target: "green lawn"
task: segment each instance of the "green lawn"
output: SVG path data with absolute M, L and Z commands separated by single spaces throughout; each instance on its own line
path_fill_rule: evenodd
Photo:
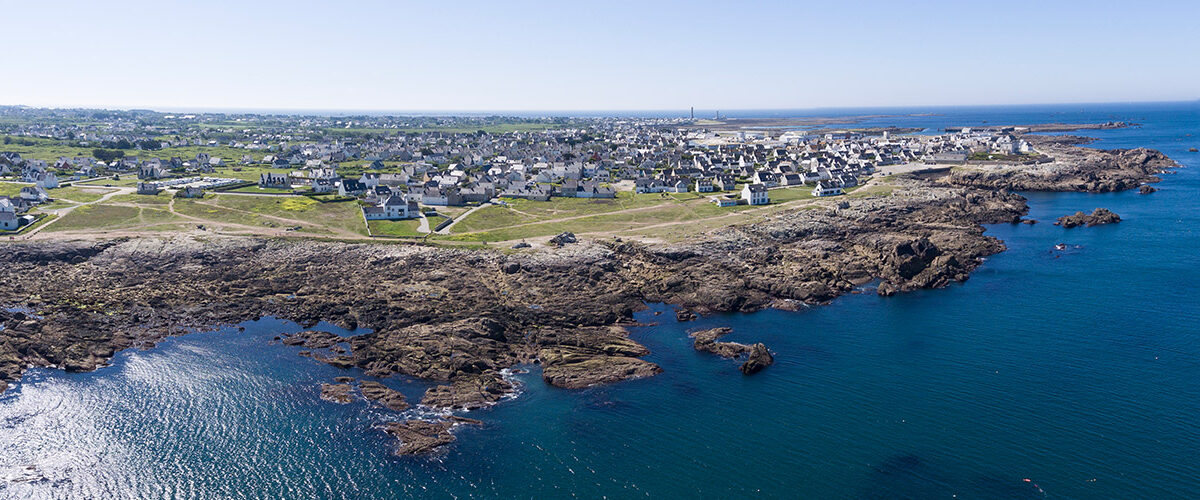
M 111 203 L 128 203 L 140 205 L 160 206 L 169 204 L 172 196 L 165 192 L 161 192 L 156 195 L 126 194 L 114 196 L 107 201 Z
M 420 219 L 410 219 L 397 221 L 381 220 L 374 220 L 368 221 L 372 235 L 382 236 L 405 237 L 424 237 L 426 233 L 421 233 L 416 230 L 420 224 Z M 431 219 L 431 225 L 433 224 Z
M 62 217 L 54 224 L 48 227 L 45 231 L 60 231 L 103 228 L 108 229 L 132 226 L 141 222 L 140 215 L 141 209 L 133 207 L 99 204 L 78 207 Z
M 675 200 L 669 196 L 665 198 L 657 194 L 636 194 L 628 192 L 620 192 L 615 199 L 554 198 L 549 201 L 544 202 L 521 199 L 504 199 L 508 206 L 494 205 L 480 209 L 467 216 L 454 226 L 454 233 L 463 233 L 496 229 L 516 225 L 562 218 L 602 214 L 630 209 L 672 204 Z
M 176 212 L 199 218 L 226 223 L 275 228 L 301 226 L 300 232 L 327 235 L 332 232 L 330 228 L 344 230 L 366 236 L 359 204 L 352 202 L 324 203 L 302 196 L 245 196 L 217 194 L 200 200 L 177 200 L 175 206 Z
M 5 196 L 14 197 L 18 196 L 21 188 L 28 186 L 32 186 L 34 184 L 23 183 L 9 182 L 0 182 L 0 196 Z
M 103 187 L 107 186 L 118 187 L 135 187 L 140 181 L 134 173 L 129 173 L 121 176 L 120 180 L 113 180 L 110 176 L 90 181 L 73 183 L 76 186 L 84 186 Z
M 90 203 L 98 200 L 106 194 L 115 191 L 112 189 L 106 189 L 85 184 L 77 186 L 75 185 L 48 190 L 51 197 L 55 199 L 64 200 L 76 203 Z
M 746 205 L 720 207 L 710 202 L 708 197 L 722 193 L 671 193 L 664 197 L 659 194 L 635 194 L 624 192 L 615 200 L 600 200 L 555 198 L 548 202 L 521 200 L 510 200 L 510 207 L 493 206 L 478 210 L 456 224 L 449 239 L 464 241 L 506 241 L 529 238 L 546 237 L 565 231 L 581 233 L 619 231 L 655 231 L 654 226 L 675 223 L 700 222 L 715 218 L 723 224 L 736 222 L 743 219 L 726 220 L 730 216 L 757 208 Z M 812 199 L 811 188 L 795 187 L 770 190 L 771 204 Z M 676 230 L 677 226 L 667 226 L 666 231 Z M 567 217 L 577 217 L 570 220 L 553 220 Z
M 269 153 L 259 150 L 249 150 L 224 146 L 189 146 L 146 151 L 133 149 L 123 150 L 127 157 L 168 159 L 176 156 L 186 160 L 193 160 L 198 153 L 203 152 L 215 157 L 220 157 L 228 164 L 234 164 L 244 155 L 250 155 L 256 162 Z M 35 144 L 27 146 L 14 143 L 2 146 L 4 151 L 20 152 L 23 158 L 44 160 L 52 163 L 60 157 L 90 157 L 94 149 L 98 148 L 99 144 L 91 144 L 81 147 L 77 141 L 62 141 L 40 138 L 20 138 L 33 140 Z
M 768 190 L 769 199 L 771 203 L 781 203 L 798 200 L 807 199 L 812 199 L 817 198 L 811 194 L 813 187 L 801 186 Z

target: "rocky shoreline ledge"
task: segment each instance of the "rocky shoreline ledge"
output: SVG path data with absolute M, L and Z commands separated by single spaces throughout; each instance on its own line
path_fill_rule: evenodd
M 519 364 L 541 363 L 545 383 L 567 389 L 656 375 L 662 368 L 642 358 L 650 351 L 628 337 L 624 326 L 633 324 L 633 313 L 649 302 L 669 303 L 696 314 L 820 304 L 876 280 L 880 295 L 962 282 L 988 256 L 1004 250 L 1004 243 L 984 234 L 983 223 L 1016 223 L 1028 211 L 1024 199 L 1009 189 L 1109 190 L 1134 188 L 1174 165 L 1164 155 L 1148 150 L 1096 152 L 1067 148 L 1059 169 L 968 174 L 953 172 L 942 179 L 897 179 L 890 195 L 847 199 L 815 208 L 778 212 L 758 223 L 721 228 L 689 243 L 652 245 L 614 240 L 582 243 L 556 249 L 514 254 L 410 245 L 354 244 L 233 238 L 154 237 L 100 241 L 7 244 L 0 247 L 0 306 L 0 390 L 33 365 L 85 372 L 103 365 L 120 349 L 152 346 L 164 337 L 272 316 L 310 327 L 324 320 L 348 329 L 369 328 L 372 332 L 345 338 L 326 332 L 310 332 L 279 339 L 320 361 L 376 377 L 403 375 L 440 382 L 421 398 L 420 405 L 443 413 L 490 406 L 515 391 L 501 371 Z M 408 420 L 386 429 L 402 441 L 397 453 L 422 453 L 453 440 L 449 428 L 462 422 L 446 419 L 436 421 Z M 358 391 L 390 408 L 409 404 L 363 382 Z M 350 382 L 329 386 L 329 399 L 353 398 Z
M 1087 137 L 1026 135 L 1022 137 L 1041 151 L 1047 151 L 1055 160 L 1049 163 L 1032 166 L 1012 166 L 1004 165 L 971 169 L 955 169 L 947 179 L 949 183 L 959 186 L 1024 191 L 1069 191 L 1099 193 L 1121 191 L 1138 188 L 1143 184 L 1159 182 L 1162 174 L 1177 166 L 1174 161 L 1157 151 L 1143 148 L 1129 149 L 1099 150 L 1071 146 L 1091 142 Z

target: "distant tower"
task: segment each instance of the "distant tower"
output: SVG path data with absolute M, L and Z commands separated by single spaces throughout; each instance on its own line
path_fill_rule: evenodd
M 694 105 L 690 110 L 690 116 L 691 120 L 693 120 L 695 119 L 694 112 Z

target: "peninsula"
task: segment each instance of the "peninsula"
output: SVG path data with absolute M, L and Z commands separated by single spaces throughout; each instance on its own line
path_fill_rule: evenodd
M 649 303 L 673 304 L 684 321 L 693 314 L 799 308 L 867 287 L 882 295 L 961 282 L 988 256 L 1005 250 L 1004 243 L 985 234 L 984 224 L 1018 223 L 1029 209 L 1017 191 L 1120 191 L 1155 182 L 1176 164 L 1157 151 L 1083 149 L 1080 138 L 1031 135 L 1002 127 L 921 135 L 863 131 L 712 130 L 689 120 L 550 120 L 361 118 L 259 123 L 247 117 L 142 115 L 132 112 L 103 118 L 105 133 L 69 114 L 56 123 L 42 117 L 9 130 L 0 163 L 12 196 L 0 200 L 20 222 L 0 250 L 0 389 L 17 382 L 32 365 L 84 372 L 103 366 L 122 349 L 147 348 L 169 336 L 272 316 L 313 328 L 321 321 L 371 332 L 346 338 L 316 329 L 279 339 L 302 355 L 345 369 L 347 377 L 312 389 L 341 404 L 364 398 L 401 413 L 411 406 L 401 395 L 351 377 L 404 375 L 438 382 L 412 405 L 452 414 L 495 404 L 514 392 L 508 369 L 540 363 L 545 384 L 572 389 L 654 375 L 668 369 L 645 360 L 648 349 L 627 337 L 634 313 Z M 427 452 L 454 440 L 449 428 L 474 421 L 457 416 L 435 419 L 416 416 L 386 429 L 401 440 L 398 453 Z M 754 351 L 753 372 L 770 363 L 766 347 L 714 342 L 723 330 L 697 336 L 696 346 L 722 355 Z

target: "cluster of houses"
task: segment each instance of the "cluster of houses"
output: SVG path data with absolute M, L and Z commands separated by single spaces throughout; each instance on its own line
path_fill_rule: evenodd
M 118 114 L 102 132 L 31 124 L 24 134 L 60 137 L 70 133 L 73 140 L 142 143 L 164 137 L 161 147 L 205 145 L 245 150 L 237 160 L 201 152 L 190 158 L 139 158 L 131 155 L 106 162 L 87 157 L 63 158 L 52 164 L 23 158 L 14 153 L 0 153 L 0 175 L 17 176 L 35 186 L 20 198 L 47 200 L 46 190 L 58 186 L 58 176 L 68 172 L 75 179 L 134 172 L 140 181 L 137 192 L 155 193 L 173 183 L 206 189 L 180 177 L 204 176 L 221 167 L 268 166 L 272 170 L 259 176 L 259 187 L 361 198 L 366 204 L 363 217 L 389 219 L 419 216 L 418 206 L 450 206 L 480 203 L 501 197 L 546 201 L 556 197 L 613 199 L 621 189 L 639 193 L 709 193 L 716 205 L 770 203 L 770 189 L 803 187 L 816 196 L 836 196 L 858 185 L 882 166 L 907 163 L 952 164 L 966 162 L 972 153 L 1025 154 L 1035 152 L 1028 143 L 1004 129 L 957 129 L 941 135 L 867 135 L 856 132 L 760 131 L 714 131 L 687 125 L 681 120 L 600 119 L 564 121 L 558 128 L 497 133 L 402 132 L 356 136 L 324 136 L 312 132 L 328 126 L 398 127 L 399 118 L 362 118 L 370 123 L 324 117 L 272 117 L 255 125 L 255 117 L 238 117 L 252 126 L 224 131 L 237 137 L 211 140 L 185 125 L 210 119 L 203 115 L 163 116 L 147 131 L 144 116 L 136 120 Z M 339 175 L 348 161 L 356 167 L 353 175 Z M 452 120 L 448 118 L 412 118 L 425 121 Z

